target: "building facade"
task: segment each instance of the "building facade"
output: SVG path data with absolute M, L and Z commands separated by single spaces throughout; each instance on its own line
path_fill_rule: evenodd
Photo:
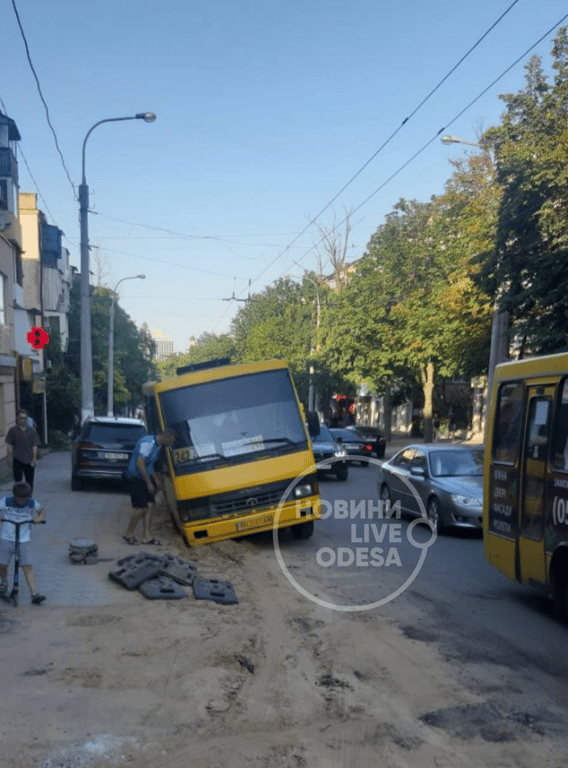
M 0 111 L 0 469 L 5 470 L 6 449 L 5 438 L 7 431 L 15 422 L 15 412 L 18 404 L 17 400 L 18 360 L 15 351 L 15 335 L 14 300 L 17 289 L 21 290 L 23 285 L 21 232 L 19 220 L 17 144 L 21 138 L 15 122 Z

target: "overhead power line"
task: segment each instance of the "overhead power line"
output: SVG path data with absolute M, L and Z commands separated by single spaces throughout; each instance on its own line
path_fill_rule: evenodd
M 417 151 L 393 173 L 378 187 L 351 211 L 349 215 L 361 209 L 371 199 L 416 159 L 431 144 L 455 122 L 512 69 L 525 58 L 535 48 L 564 22 L 568 17 L 566 13 L 562 18 L 549 29 L 497 77 L 487 86 L 473 99 L 441 128 Z M 298 260 L 299 262 L 314 251 L 323 240 L 323 238 L 305 252 Z M 278 255 L 253 281 L 253 284 L 284 253 Z M 340 227 L 347 220 L 347 216 L 336 226 Z
M 15 0 L 11 0 L 14 11 L 24 44 L 28 62 L 36 82 L 37 89 L 44 107 L 48 124 L 54 137 L 55 145 L 60 157 L 63 167 L 73 191 L 75 197 L 77 197 L 74 185 L 72 181 L 66 165 L 65 160 L 60 148 L 56 132 L 51 122 L 48 105 L 44 97 L 38 77 L 32 61 L 28 44 L 16 5 Z
M 427 102 L 442 85 L 458 68 L 512 9 L 520 0 L 514 0 L 507 8 L 473 45 L 468 50 L 432 89 L 381 145 L 375 152 L 343 186 L 334 196 L 304 228 L 267 266 L 253 281 L 257 280 L 290 249 L 293 244 L 305 233 L 338 198 L 376 157 L 382 152 L 393 139 Z

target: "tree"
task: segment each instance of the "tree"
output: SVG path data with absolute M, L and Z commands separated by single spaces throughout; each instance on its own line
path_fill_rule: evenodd
M 334 288 L 337 292 L 342 290 L 348 281 L 347 268 L 347 256 L 350 245 L 350 238 L 352 227 L 351 217 L 353 212 L 344 208 L 345 216 L 341 223 L 337 223 L 335 213 L 330 228 L 318 223 L 315 224 L 319 234 L 319 241 L 315 246 L 318 256 L 318 267 L 320 275 L 324 273 L 324 256 L 331 266 L 333 274 Z
M 51 365 L 46 372 L 46 389 L 47 421 L 50 431 L 57 430 L 66 433 L 74 426 L 74 416 L 80 412 L 80 378 L 65 364 L 61 346 L 61 340 L 60 333 L 56 330 L 51 330 L 48 352 Z
M 115 299 L 114 356 L 114 402 L 122 404 L 124 409 L 136 407 L 142 397 L 142 385 L 157 375 L 151 358 L 155 352 L 155 345 L 147 329 L 139 329 Z M 105 287 L 99 286 L 91 290 L 90 302 L 91 314 L 91 329 L 93 364 L 93 386 L 95 412 L 106 413 L 107 405 L 107 393 L 110 311 L 112 291 Z M 71 287 L 70 298 L 69 327 L 70 332 L 68 350 L 65 360 L 72 373 L 80 377 L 80 284 L 76 280 Z
M 412 381 L 419 382 L 424 394 L 425 439 L 431 439 L 434 384 L 437 375 L 471 374 L 483 370 L 488 346 L 490 309 L 488 299 L 469 277 L 471 259 L 482 241 L 487 246 L 487 233 L 476 230 L 481 201 L 492 178 L 483 176 L 483 162 L 470 166 L 459 164 L 444 195 L 432 198 L 428 203 L 401 200 L 371 238 L 364 258 L 358 263 L 352 278 L 337 300 L 331 329 L 327 335 L 326 357 L 355 381 L 365 381 L 377 391 L 387 393 L 396 388 L 404 391 Z
M 206 332 L 201 335 L 190 348 L 188 352 L 170 356 L 165 360 L 158 363 L 157 366 L 161 380 L 171 377 L 176 376 L 176 369 L 185 365 L 221 358 L 229 358 L 233 363 L 236 358 L 236 350 L 235 343 L 232 337 L 227 334 L 215 335 L 216 334 Z
M 525 87 L 515 94 L 501 95 L 506 107 L 501 124 L 487 131 L 483 138 L 495 148 L 497 179 L 503 190 L 494 247 L 486 251 L 477 280 L 497 296 L 500 310 L 510 313 L 514 341 L 519 357 L 528 352 L 545 354 L 565 348 L 568 325 L 568 273 L 565 267 L 568 250 L 568 162 L 568 42 L 567 27 L 558 30 L 552 49 L 552 66 L 555 73 L 552 83 L 544 74 L 540 57 L 532 57 L 526 67 Z

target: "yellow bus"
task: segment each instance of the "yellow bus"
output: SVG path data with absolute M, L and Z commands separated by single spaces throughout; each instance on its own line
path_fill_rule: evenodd
M 568 352 L 502 364 L 496 366 L 489 408 L 485 451 L 484 486 L 484 545 L 487 559 L 505 575 L 521 583 L 542 588 L 553 597 L 558 615 L 568 619 Z
M 174 447 L 166 449 L 168 469 L 164 472 L 168 504 L 181 535 L 189 546 L 208 543 L 272 529 L 276 516 L 278 528 L 290 527 L 296 538 L 307 539 L 312 535 L 315 520 L 320 517 L 319 488 L 310 441 L 290 371 L 283 359 L 243 364 L 231 364 L 227 358 L 177 368 L 177 377 L 144 385 L 145 407 L 149 432 L 169 428 L 176 436 Z

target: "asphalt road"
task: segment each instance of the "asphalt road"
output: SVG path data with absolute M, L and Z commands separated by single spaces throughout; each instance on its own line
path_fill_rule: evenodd
M 563 734 L 568 710 L 568 627 L 554 620 L 549 602 L 530 590 L 505 579 L 485 561 L 481 535 L 456 532 L 439 536 L 427 550 L 420 571 L 415 572 L 421 551 L 408 540 L 409 520 L 349 517 L 349 505 L 365 503 L 365 509 L 377 502 L 377 466 L 351 466 L 348 482 L 322 480 L 321 491 L 330 514 L 316 525 L 314 536 L 308 542 L 289 539 L 282 552 L 295 560 L 294 575 L 315 598 L 349 609 L 383 601 L 381 605 L 368 609 L 394 621 L 414 642 L 433 644 L 444 657 L 455 663 L 463 683 L 490 703 L 473 714 L 493 728 L 495 719 L 504 718 L 545 736 Z M 92 487 L 82 493 L 70 491 L 69 453 L 51 453 L 39 463 L 35 495 L 47 509 L 48 525 L 34 529 L 35 565 L 38 587 L 47 594 L 48 604 L 63 606 L 99 606 L 130 599 L 126 590 L 116 590 L 108 579 L 105 564 L 90 566 L 70 564 L 67 554 L 68 541 L 77 537 L 93 538 L 99 545 L 99 556 L 113 560 L 131 553 L 121 538 L 130 510 L 128 495 L 110 486 Z M 465 729 L 472 712 L 446 712 L 446 728 Z M 415 542 L 429 543 L 430 529 L 420 525 L 411 528 Z M 22 585 L 21 611 L 38 610 L 27 602 L 27 586 Z M 371 563 L 373 547 L 382 547 L 383 564 Z M 412 581 L 395 599 L 388 599 L 415 573 Z M 354 563 L 338 565 L 339 551 L 346 562 L 353 556 Z M 367 551 L 356 563 L 356 550 Z M 264 541 L 261 548 L 272 548 L 272 541 Z
M 497 714 L 505 711 L 522 727 L 527 727 L 545 735 L 563 733 L 568 713 L 568 627 L 554 619 L 549 601 L 531 590 L 508 580 L 485 561 L 481 532 L 450 531 L 439 535 L 427 550 L 422 566 L 412 582 L 396 598 L 370 610 L 379 611 L 398 625 L 409 638 L 435 645 L 444 656 L 459 667 L 464 683 L 474 691 L 489 697 L 493 705 L 476 714 L 490 724 Z M 422 524 L 412 525 L 411 519 L 362 519 L 359 512 L 352 518 L 345 516 L 345 509 L 368 509 L 377 498 L 378 466 L 351 466 L 347 483 L 325 478 L 321 484 L 321 496 L 330 503 L 323 508 L 329 516 L 318 524 L 310 546 L 323 565 L 310 566 L 310 578 L 319 585 L 318 597 L 343 606 L 362 606 L 389 599 L 414 571 L 421 551 L 408 542 L 408 531 L 417 542 L 426 543 L 431 540 L 430 528 Z M 355 551 L 380 546 L 385 562 L 379 565 L 363 554 L 357 568 Z M 390 565 L 384 556 L 389 549 L 397 549 L 398 561 L 392 555 Z M 455 713 L 456 728 L 463 727 L 464 712 Z M 344 563 L 354 558 L 352 565 L 338 565 L 340 547 Z

